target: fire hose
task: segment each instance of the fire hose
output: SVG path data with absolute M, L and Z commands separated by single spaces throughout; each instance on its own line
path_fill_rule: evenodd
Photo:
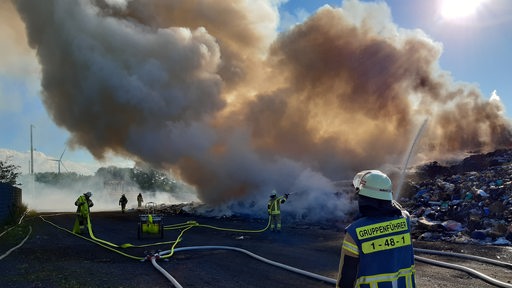
M 333 284 L 337 283 L 335 279 L 330 278 L 317 274 L 307 271 L 290 266 L 274 261 L 268 259 L 241 248 L 226 246 L 195 246 L 191 247 L 184 247 L 175 249 L 176 252 L 182 251 L 193 250 L 218 249 L 238 251 L 252 257 L 265 263 L 273 265 L 287 270 L 293 272 L 315 279 L 329 283 Z
M 331 278 L 300 269 L 277 262 L 268 259 L 260 256 L 244 249 L 228 246 L 193 246 L 189 247 L 176 248 L 172 251 L 168 249 L 157 254 L 161 256 L 174 252 L 194 250 L 212 250 L 210 249 L 219 250 L 231 250 L 240 252 L 245 254 L 265 263 L 273 265 L 295 273 L 296 273 L 325 282 L 332 284 L 336 284 L 336 280 Z
M 499 281 L 473 269 L 464 266 L 431 259 L 418 256 L 415 256 L 415 260 L 436 266 L 438 266 L 461 271 L 465 272 L 482 280 L 498 287 L 512 288 L 512 284 L 507 283 Z M 483 257 L 458 253 L 440 251 L 424 249 L 414 248 L 415 252 L 425 253 L 429 254 L 462 258 L 488 263 L 509 268 L 512 268 L 512 264 Z
M 176 288 L 183 288 L 167 271 L 157 264 L 157 259 L 164 259 L 170 257 L 176 252 L 191 250 L 196 250 L 219 249 L 237 251 L 245 254 L 265 263 L 279 267 L 289 271 L 331 284 L 335 284 L 337 280 L 303 270 L 270 260 L 240 248 L 227 246 L 198 246 L 174 248 L 180 240 L 184 232 L 194 227 L 201 226 L 208 228 L 231 231 L 237 231 L 237 229 L 222 228 L 206 225 L 201 225 L 194 221 L 192 221 L 182 224 L 169 225 L 169 229 L 183 229 L 177 239 L 172 246 L 172 250 L 163 251 L 145 258 L 130 255 L 117 250 L 104 244 L 103 242 L 110 243 L 105 241 L 98 241 L 76 234 L 45 219 L 40 217 L 43 221 L 47 222 L 56 227 L 99 245 L 114 252 L 133 259 L 144 261 L 150 259 L 154 267 L 168 279 Z M 448 263 L 418 256 L 414 256 L 417 261 L 433 265 L 465 272 L 497 287 L 512 288 L 511 284 L 499 281 L 473 269 L 460 265 Z M 450 252 L 414 248 L 415 252 L 422 253 L 439 255 L 470 259 L 475 261 L 484 262 L 509 268 L 512 268 L 512 264 L 483 257 Z M 22 242 L 0 257 L 0 259 L 6 257 L 9 253 L 22 246 L 29 236 L 32 230 L 30 226 L 30 232 Z M 256 230 L 247 230 L 251 232 Z
M 277 262 L 265 258 L 243 249 L 235 247 L 225 246 L 194 246 L 190 247 L 175 248 L 173 252 L 187 251 L 192 250 L 201 250 L 216 249 L 231 250 L 241 252 L 263 262 L 315 279 L 335 285 L 337 280 L 320 275 L 293 267 Z M 415 256 L 415 260 L 433 265 L 461 271 L 465 272 L 497 287 L 501 287 L 510 288 L 512 285 L 495 279 L 473 269 L 460 265 L 448 263 L 418 256 Z M 487 258 L 463 254 L 415 248 L 415 251 L 423 253 L 451 256 L 455 257 L 471 259 L 476 261 L 483 262 L 506 267 L 511 268 L 512 264 Z M 170 250 L 159 252 L 159 255 L 165 255 L 172 252 Z
M 32 227 L 30 225 L 29 227 L 29 231 L 27 235 L 19 244 L 12 248 L 2 255 L 0 256 L 0 260 L 1 260 L 7 256 L 13 251 L 17 249 L 23 245 L 29 237 L 32 231 Z
M 415 253 L 416 252 L 435 255 L 450 256 L 452 257 L 463 258 L 480 262 L 492 264 L 497 266 L 501 266 L 507 268 L 512 269 L 512 263 L 505 262 L 483 257 L 478 256 L 459 253 L 434 250 L 425 249 L 419 248 L 414 248 Z
M 273 261 L 260 256 L 241 248 L 226 246 L 194 246 L 190 247 L 175 248 L 172 252 L 176 252 L 194 250 L 198 250 L 219 249 L 237 251 L 245 254 L 263 262 L 269 264 L 315 279 L 332 284 L 336 283 L 335 279 L 330 278 Z M 415 260 L 429 264 L 465 272 L 493 285 L 500 287 L 510 288 L 512 285 L 504 282 L 499 281 L 475 270 L 461 265 L 453 264 L 417 256 L 415 256 Z M 415 248 L 415 252 L 469 259 L 501 266 L 511 268 L 512 264 L 483 257 L 476 256 L 457 253 Z M 169 280 L 177 288 L 183 287 L 164 269 L 156 263 L 156 260 L 167 254 L 171 253 L 171 249 L 154 255 L 149 258 L 153 266 Z M 32 231 L 31 225 L 29 228 L 29 232 L 22 242 L 1 256 L 0 260 L 6 257 L 13 251 L 22 246 L 29 237 Z M 81 237 L 108 249 L 111 248 L 82 236 Z M 134 258 L 139 260 L 144 259 L 139 257 Z M 117 252 L 115 249 L 109 249 Z
M 167 271 L 157 264 L 156 259 L 159 258 L 158 255 L 154 255 L 150 257 L 150 258 L 152 265 L 161 273 L 177 288 L 183 288 L 179 283 L 179 282 L 174 279 Z

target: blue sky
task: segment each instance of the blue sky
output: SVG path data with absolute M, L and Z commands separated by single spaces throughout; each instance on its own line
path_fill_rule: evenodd
M 483 0 L 470 15 L 453 18 L 442 12 L 443 0 L 385 0 L 390 9 L 394 23 L 402 29 L 421 29 L 434 41 L 442 44 L 443 50 L 439 64 L 442 69 L 449 72 L 455 81 L 473 83 L 479 87 L 484 97 L 490 97 L 495 90 L 505 107 L 506 117 L 510 119 L 512 106 L 512 84 L 510 80 L 512 73 L 512 28 L 512 0 Z M 58 157 L 64 150 L 70 133 L 55 125 L 48 115 L 41 100 L 38 83 L 40 75 L 33 51 L 19 38 L 19 19 L 9 23 L 0 11 L 0 18 L 4 19 L 0 24 L 0 34 L 6 43 L 1 43 L 6 50 L 0 58 L 0 136 L 0 148 L 26 152 L 30 150 L 30 124 L 36 125 L 33 131 L 33 141 L 35 149 L 51 157 Z M 280 5 L 280 15 L 281 31 L 293 23 L 301 23 L 323 5 L 341 6 L 342 1 L 290 0 Z M 93 158 L 86 150 L 80 149 L 75 150 L 67 149 L 63 160 L 78 162 L 91 163 L 95 162 Z M 454 11 L 463 11 L 465 7 L 461 6 Z M 118 162 L 122 159 L 114 158 L 109 161 Z M 467 6 L 470 0 L 462 1 Z M 14 38 L 16 43 L 10 43 Z

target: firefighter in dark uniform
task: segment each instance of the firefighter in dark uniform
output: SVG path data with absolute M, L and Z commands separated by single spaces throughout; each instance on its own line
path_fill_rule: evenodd
M 144 202 L 143 197 L 140 192 L 137 197 L 138 208 L 142 208 L 141 207 L 142 202 Z
M 77 205 L 76 216 L 76 220 L 73 229 L 73 233 L 78 233 L 82 234 L 84 230 L 85 226 L 89 224 L 89 217 L 90 209 L 94 204 L 90 198 L 91 198 L 92 194 L 91 192 L 87 192 L 82 195 L 78 197 L 78 198 L 75 202 L 76 207 Z
M 122 194 L 122 195 L 119 201 L 119 205 L 121 206 L 122 212 L 123 213 L 125 213 L 126 203 L 127 205 L 128 200 L 126 196 L 124 195 L 126 194 Z
M 363 287 L 388 288 L 415 288 L 415 276 L 414 255 L 410 232 L 410 218 L 408 213 L 401 209 L 400 205 L 393 200 L 391 179 L 379 170 L 367 170 L 359 173 L 354 177 L 353 184 L 358 195 L 359 218 L 346 228 L 341 251 L 341 256 L 336 287 L 345 288 Z

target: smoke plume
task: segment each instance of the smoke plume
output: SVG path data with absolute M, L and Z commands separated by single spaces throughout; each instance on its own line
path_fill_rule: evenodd
M 42 99 L 53 120 L 72 134 L 68 145 L 85 147 L 99 160 L 109 151 L 165 169 L 170 169 L 183 180 L 195 186 L 202 201 L 216 205 L 238 199 L 264 202 L 270 190 L 276 188 L 279 193 L 295 192 L 287 209 L 296 209 L 297 215 L 344 215 L 349 209 L 345 198 L 333 202 L 334 180 L 349 179 L 360 170 L 399 167 L 415 134 L 423 121 L 430 119 L 419 151 L 425 158 L 471 150 L 489 150 L 509 145 L 512 135 L 500 101 L 485 101 L 477 88 L 467 84 L 453 82 L 448 73 L 441 70 L 437 64 L 443 48 L 419 30 L 404 30 L 393 24 L 387 4 L 345 1 L 341 8 L 323 7 L 308 19 L 287 31 L 277 32 L 279 17 L 275 1 L 179 1 L 117 1 L 19 0 L 14 2 L 25 24 L 30 46 L 35 49 L 42 68 Z

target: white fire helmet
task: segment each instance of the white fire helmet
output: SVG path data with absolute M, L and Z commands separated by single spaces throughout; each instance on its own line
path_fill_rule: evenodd
M 392 183 L 387 175 L 378 170 L 365 170 L 356 174 L 353 181 L 353 184 L 356 189 L 358 189 L 358 194 L 375 199 L 393 201 L 392 188 Z
M 271 196 L 276 196 L 277 194 L 275 188 L 273 191 L 272 189 Z

